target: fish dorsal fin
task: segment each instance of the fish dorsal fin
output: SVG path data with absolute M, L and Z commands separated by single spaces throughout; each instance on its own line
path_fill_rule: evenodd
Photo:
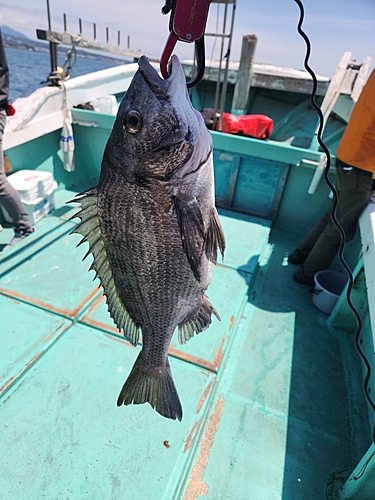
M 211 323 L 211 314 L 214 314 L 220 322 L 220 316 L 212 305 L 208 300 L 206 296 L 203 294 L 201 304 L 196 315 L 192 318 L 188 318 L 182 323 L 178 325 L 178 338 L 180 344 L 184 344 L 194 336 L 194 333 L 198 334 L 208 328 Z
M 186 202 L 182 201 L 178 197 L 173 197 L 174 206 L 176 212 L 180 230 L 182 244 L 183 248 L 195 277 L 198 281 L 200 278 L 199 268 L 203 254 L 204 242 L 204 224 L 203 219 L 199 205 L 195 198 Z
M 76 202 L 80 203 L 82 207 L 80 211 L 71 218 L 79 217 L 81 221 L 76 228 L 70 232 L 82 235 L 84 237 L 77 246 L 85 242 L 89 243 L 89 249 L 83 260 L 90 254 L 94 257 L 90 268 L 96 272 L 94 279 L 98 277 L 103 288 L 108 310 L 118 329 L 131 344 L 135 345 L 139 342 L 140 329 L 135 323 L 124 306 L 119 296 L 113 276 L 102 235 L 98 213 L 98 201 L 97 186 L 78 195 L 72 202 Z
M 215 207 L 213 207 L 211 213 L 210 220 L 205 242 L 205 251 L 207 259 L 208 259 L 215 264 L 217 263 L 217 249 L 219 249 L 224 260 L 224 253 L 226 245 L 224 233 L 221 224 Z

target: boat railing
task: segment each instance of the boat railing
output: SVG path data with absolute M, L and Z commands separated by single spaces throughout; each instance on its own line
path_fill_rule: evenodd
M 375 344 L 375 198 L 373 198 L 370 204 L 366 207 L 359 220 L 362 245 L 363 264 L 365 272 L 369 312 L 372 334 L 373 343 Z
M 122 93 L 132 79 L 138 67 L 137 63 L 132 63 L 102 70 L 92 74 L 80 76 L 65 82 L 63 87 L 47 86 L 39 88 L 29 96 L 16 99 L 14 103 L 17 113 L 8 119 L 4 137 L 4 150 L 14 147 L 48 133 L 63 128 L 63 105 L 64 87 L 66 90 L 69 110 L 80 103 L 89 101 L 105 95 Z
M 361 321 L 360 328 L 346 302 L 346 289 L 341 296 L 329 317 L 328 324 L 332 327 L 355 333 L 352 340 L 360 344 L 361 357 L 365 356 L 367 361 L 363 364 L 364 382 L 364 392 L 373 402 L 373 395 L 375 391 L 374 377 L 370 375 L 374 371 L 375 363 L 374 347 L 375 339 L 375 214 L 375 197 L 363 212 L 359 220 L 359 224 L 361 240 L 361 254 L 357 265 L 353 272 L 354 283 L 352 294 L 352 301 L 358 311 Z M 342 500 L 347 499 L 368 499 L 373 498 L 373 480 L 375 472 L 375 450 L 373 441 L 364 455 L 339 491 L 335 498 Z M 374 415 L 369 406 L 369 422 L 374 426 Z M 374 429 L 372 438 L 374 441 Z

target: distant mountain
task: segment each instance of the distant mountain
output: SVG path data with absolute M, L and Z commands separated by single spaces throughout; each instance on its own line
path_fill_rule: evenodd
M 15 30 L 7 26 L 1 26 L 2 35 L 5 36 L 7 35 L 8 36 L 25 40 L 29 40 L 27 36 L 26 36 L 22 33 Z
M 48 44 L 45 42 L 41 42 L 33 41 L 23 34 L 6 26 L 1 26 L 2 36 L 5 48 L 11 48 L 23 50 L 33 51 L 44 52 L 48 51 Z

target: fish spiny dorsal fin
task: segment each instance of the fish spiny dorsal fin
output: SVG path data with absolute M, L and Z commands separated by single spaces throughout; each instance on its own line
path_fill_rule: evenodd
M 205 244 L 205 251 L 207 259 L 208 259 L 215 264 L 217 263 L 217 249 L 219 248 L 224 261 L 224 253 L 226 245 L 224 233 L 221 224 L 215 207 L 213 207 L 212 210 L 208 230 L 206 235 Z
M 220 322 L 220 317 L 216 310 L 208 300 L 206 296 L 203 294 L 201 304 L 197 313 L 193 318 L 188 318 L 185 322 L 178 325 L 178 338 L 180 344 L 184 344 L 194 336 L 194 333 L 198 334 L 208 328 L 211 323 L 211 314 L 214 314 Z
M 70 219 L 77 217 L 81 219 L 81 223 L 70 232 L 79 234 L 84 237 L 77 246 L 87 241 L 89 245 L 89 249 L 83 260 L 91 253 L 93 257 L 93 261 L 89 269 L 95 270 L 95 275 L 94 279 L 98 277 L 103 288 L 108 310 L 118 329 L 123 332 L 124 336 L 131 344 L 135 345 L 139 342 L 140 329 L 134 322 L 130 315 L 124 306 L 118 294 L 102 236 L 98 214 L 97 193 L 97 186 L 91 189 L 78 195 L 72 202 L 77 202 L 81 204 L 81 210 Z

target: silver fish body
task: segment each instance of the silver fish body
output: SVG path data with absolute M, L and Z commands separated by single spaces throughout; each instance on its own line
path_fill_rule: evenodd
M 114 126 L 104 153 L 99 183 L 97 187 L 79 195 L 81 224 L 73 231 L 83 235 L 94 258 L 92 266 L 102 285 L 110 314 L 118 328 L 133 345 L 137 344 L 142 332 L 142 349 L 119 395 L 118 404 L 139 404 L 147 402 L 164 417 L 182 420 L 182 408 L 172 377 L 168 361 L 168 348 L 174 331 L 178 325 L 180 344 L 209 327 L 212 313 L 219 316 L 204 294 L 211 280 L 211 262 L 216 262 L 218 248 L 224 255 L 225 239 L 214 204 L 214 188 L 211 137 L 200 115 L 191 105 L 182 68 L 177 57 L 173 55 L 169 79 L 162 80 L 144 56 L 139 61 L 139 69 L 121 103 Z

